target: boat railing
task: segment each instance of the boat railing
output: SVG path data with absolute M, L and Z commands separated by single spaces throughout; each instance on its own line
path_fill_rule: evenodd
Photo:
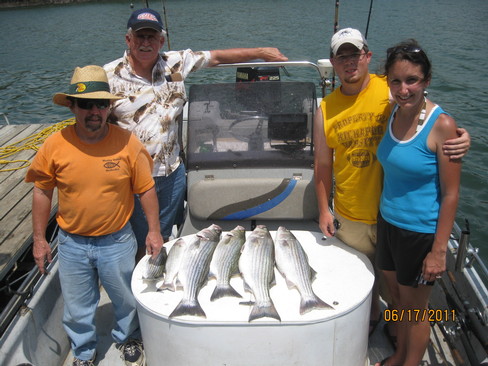
M 466 219 L 466 228 L 462 230 L 459 237 L 457 255 L 456 257 L 455 268 L 456 271 L 461 271 L 465 268 L 466 264 L 466 258 L 468 249 L 470 233 L 469 229 L 469 225 Z M 470 262 L 472 262 L 471 259 Z
M 7 278 L 7 291 L 11 296 L 10 300 L 0 314 L 0 335 L 4 335 L 3 334 L 19 309 L 23 306 L 26 300 L 32 296 L 33 290 L 37 283 L 38 283 L 42 276 L 37 267 L 33 267 L 27 274 L 20 278 L 23 280 L 17 289 L 13 288 L 19 280 L 12 281 L 11 284 Z M 53 248 L 53 255 L 56 255 L 57 243 Z M 50 267 L 48 265 L 47 270 L 49 271 Z
M 307 67 L 315 69 L 318 73 L 320 78 L 320 84 L 322 91 L 322 95 L 325 96 L 325 89 L 331 86 L 332 83 L 331 80 L 334 77 L 332 64 L 331 64 L 329 59 L 320 59 L 315 63 L 308 61 L 295 61 L 273 62 L 254 62 L 240 63 L 220 64 L 215 67 L 225 68 L 240 67 L 279 67 L 283 69 L 287 74 L 286 67 Z
M 32 263 L 33 267 L 23 275 L 18 275 L 15 270 L 8 275 L 5 282 L 6 286 L 5 293 L 7 293 L 10 297 L 8 302 L 3 309 L 0 309 L 0 336 L 2 336 L 17 312 L 25 305 L 25 301 L 30 298 L 42 279 L 46 277 L 53 265 L 53 264 L 46 263 L 46 275 L 43 276 L 39 271 L 36 265 Z M 53 262 L 57 254 L 58 243 L 57 238 L 58 227 L 57 223 L 53 217 L 51 217 L 49 222 L 47 231 L 49 235 L 50 240 L 49 240 Z M 25 265 L 21 265 L 16 263 L 15 267 L 24 267 Z
M 453 233 L 457 239 L 457 246 L 454 246 L 455 251 L 456 255 L 456 270 L 461 271 L 466 268 L 471 268 L 476 264 L 483 275 L 488 279 L 488 269 L 481 258 L 478 253 L 479 249 L 471 245 L 469 241 L 469 225 L 467 222 L 465 230 L 460 227 L 457 223 L 454 223 Z
M 475 292 L 484 309 L 483 313 L 483 317 L 487 323 L 488 321 L 488 292 L 485 283 L 488 279 L 488 269 L 478 253 L 479 249 L 472 246 L 469 242 L 469 224 L 466 219 L 465 229 L 462 229 L 456 222 L 454 225 L 450 241 L 449 242 L 449 248 L 453 253 L 456 259 L 455 267 L 455 271 L 459 273 L 464 273 L 467 280 L 471 285 Z

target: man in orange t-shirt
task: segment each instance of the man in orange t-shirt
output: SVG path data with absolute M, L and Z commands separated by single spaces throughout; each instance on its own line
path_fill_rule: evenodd
M 63 323 L 70 340 L 75 365 L 92 365 L 96 355 L 95 311 L 99 300 L 99 280 L 112 301 L 116 320 L 112 336 L 122 353 L 127 365 L 144 365 L 144 356 L 136 308 L 136 301 L 131 291 L 130 282 L 135 263 L 137 243 L 129 221 L 134 207 L 133 194 L 139 194 L 149 226 L 149 231 L 146 240 L 146 250 L 155 257 L 160 252 L 163 242 L 159 224 L 158 205 L 152 174 L 152 160 L 141 142 L 131 133 L 115 125 L 107 124 L 107 117 L 111 100 L 120 99 L 111 93 L 105 71 L 99 66 L 91 65 L 75 69 L 68 93 L 57 93 L 53 99 L 54 103 L 68 107 L 75 114 L 76 123 L 50 136 L 41 147 L 28 170 L 25 180 L 34 183 L 32 212 L 33 222 L 33 252 L 36 263 L 41 273 L 45 273 L 45 262 L 51 262 L 51 247 L 45 238 L 54 188 L 58 189 L 58 208 L 56 219 L 59 225 L 58 241 L 59 275 L 65 305 Z

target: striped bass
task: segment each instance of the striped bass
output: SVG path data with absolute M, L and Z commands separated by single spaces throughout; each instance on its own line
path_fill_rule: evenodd
M 222 237 L 215 250 L 210 265 L 209 277 L 215 278 L 217 282 L 216 286 L 211 296 L 211 301 L 227 296 L 242 297 L 230 284 L 230 277 L 239 273 L 238 264 L 241 249 L 245 241 L 245 230 L 243 226 L 238 226 Z
M 184 238 L 179 238 L 172 246 L 169 251 L 168 256 L 166 261 L 164 281 L 158 289 L 158 291 L 169 290 L 174 292 L 176 288 L 175 281 L 176 283 L 176 278 L 183 256 L 186 245 Z
M 300 309 L 300 314 L 304 314 L 315 309 L 332 309 L 332 307 L 323 301 L 313 292 L 312 283 L 316 273 L 309 265 L 308 258 L 301 244 L 291 232 L 284 227 L 279 227 L 276 233 L 274 244 L 275 246 L 275 254 L 276 266 L 285 279 L 289 288 L 296 288 L 300 294 L 301 298 Z
M 206 318 L 206 315 L 198 301 L 198 294 L 208 278 L 209 267 L 212 255 L 219 241 L 222 230 L 218 225 L 213 224 L 207 228 L 199 231 L 187 245 L 178 271 L 177 278 L 183 289 L 183 296 L 180 302 L 169 316 L 170 318 L 179 316 L 188 315 L 198 316 Z
M 146 264 L 146 266 L 142 275 L 143 279 L 149 280 L 156 279 L 164 275 L 165 266 L 167 255 L 166 248 L 163 246 L 160 251 L 156 258 L 150 257 Z
M 245 241 L 239 261 L 239 268 L 244 281 L 245 289 L 253 294 L 255 299 L 249 318 L 249 322 L 262 317 L 269 317 L 282 321 L 274 305 L 269 293 L 270 286 L 274 283 L 274 250 L 273 241 L 267 227 L 263 225 L 258 225 Z

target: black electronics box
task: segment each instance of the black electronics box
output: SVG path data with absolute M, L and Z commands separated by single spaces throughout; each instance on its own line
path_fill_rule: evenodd
M 280 81 L 280 74 L 279 67 L 241 67 L 236 69 L 236 82 L 243 82 L 266 81 Z

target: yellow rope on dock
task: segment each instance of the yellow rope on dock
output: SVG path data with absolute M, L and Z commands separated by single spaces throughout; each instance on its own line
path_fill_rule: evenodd
M 33 135 L 27 137 L 12 144 L 0 148 L 0 164 L 5 164 L 20 163 L 20 166 L 12 168 L 0 168 L 0 172 L 12 171 L 22 169 L 27 167 L 31 164 L 29 160 L 7 160 L 11 157 L 21 151 L 31 149 L 37 151 L 48 136 L 66 127 L 75 123 L 75 118 L 71 118 L 52 125 Z

